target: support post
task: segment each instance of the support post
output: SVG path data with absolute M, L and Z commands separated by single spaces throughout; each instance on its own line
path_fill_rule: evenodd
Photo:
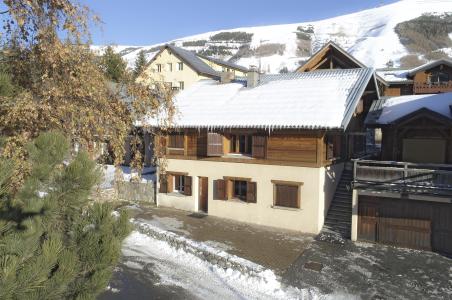
M 351 240 L 353 241 L 357 241 L 358 231 L 358 190 L 354 189 L 353 188 L 352 197 L 352 215 L 351 234 Z

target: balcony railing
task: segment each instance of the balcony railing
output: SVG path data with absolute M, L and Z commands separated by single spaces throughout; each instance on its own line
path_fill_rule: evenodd
M 414 93 L 417 94 L 426 94 L 437 93 L 452 92 L 452 81 L 447 81 L 449 82 L 438 83 L 432 84 L 434 83 L 415 83 L 414 86 Z
M 375 161 L 371 160 L 354 160 L 354 179 L 353 184 L 355 188 L 364 190 L 383 191 L 413 194 L 435 195 L 444 196 L 452 196 L 452 165 L 430 164 L 420 164 L 401 162 Z

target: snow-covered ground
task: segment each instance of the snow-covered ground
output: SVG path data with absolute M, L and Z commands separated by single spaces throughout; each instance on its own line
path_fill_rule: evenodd
M 115 174 L 118 170 L 119 174 L 119 179 L 121 179 L 128 182 L 132 180 L 132 178 L 138 176 L 138 173 L 129 167 L 124 166 L 120 166 L 116 168 L 114 165 L 101 165 L 100 167 L 103 173 L 103 178 L 99 188 L 108 189 L 113 187 L 115 179 Z M 155 171 L 155 167 L 145 167 L 142 171 L 141 179 L 140 179 L 142 183 L 155 182 L 156 178 Z
M 452 12 L 452 0 L 403 0 L 398 2 L 350 14 L 324 20 L 290 24 L 240 28 L 210 32 L 168 41 L 182 47 L 184 42 L 207 41 L 206 46 L 185 47 L 190 50 L 205 50 L 209 45 L 233 47 L 231 51 L 234 56 L 240 47 L 240 43 L 234 46 L 232 42 L 220 41 L 209 41 L 212 36 L 221 32 L 236 32 L 240 31 L 254 34 L 250 44 L 251 50 L 266 44 L 281 44 L 285 46 L 283 53 L 262 57 L 253 56 L 240 58 L 236 63 L 247 67 L 251 65 L 261 66 L 264 72 L 275 73 L 287 66 L 289 72 L 295 69 L 305 57 L 300 57 L 297 51 L 298 47 L 296 33 L 299 26 L 306 28 L 312 27 L 314 31 L 311 35 L 313 52 L 319 49 L 322 45 L 331 40 L 337 43 L 369 67 L 382 68 L 390 61 L 394 61 L 396 67 L 400 58 L 408 54 L 406 48 L 401 44 L 397 35 L 394 30 L 395 26 L 402 22 L 416 18 L 426 13 L 439 14 Z M 125 53 L 123 57 L 127 60 L 129 66 L 133 66 L 135 60 L 140 50 L 152 50 L 161 43 L 143 47 L 137 46 L 135 50 L 130 46 L 115 46 L 116 51 Z M 443 48 L 444 52 L 451 54 L 452 48 Z M 103 51 L 103 46 L 95 46 L 96 50 Z M 228 60 L 232 55 L 220 57 Z M 148 58 L 152 57 L 155 53 L 149 53 Z

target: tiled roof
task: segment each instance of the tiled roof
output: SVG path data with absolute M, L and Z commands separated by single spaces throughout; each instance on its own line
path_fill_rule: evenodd
M 189 65 L 197 72 L 201 74 L 210 76 L 215 77 L 219 77 L 221 76 L 220 72 L 218 72 L 214 70 L 197 56 L 194 52 L 189 51 L 182 48 L 171 45 L 166 45 L 171 51 L 177 55 Z
M 348 69 L 322 70 L 312 72 L 271 75 L 263 75 L 260 84 L 253 88 L 247 88 L 241 83 L 234 83 L 222 84 L 212 80 L 203 80 L 193 85 L 189 88 L 176 95 L 175 102 L 178 112 L 174 122 L 174 127 L 197 128 L 287 128 L 346 128 L 364 91 L 370 80 L 374 79 L 374 73 L 372 69 L 364 68 Z M 154 126 L 158 125 L 158 120 L 151 119 L 146 122 Z
M 222 60 L 211 57 L 198 54 L 197 55 L 197 56 L 213 62 L 219 65 L 225 66 L 230 68 L 239 70 L 245 73 L 249 71 L 249 69 L 245 67 L 238 65 L 232 62 Z

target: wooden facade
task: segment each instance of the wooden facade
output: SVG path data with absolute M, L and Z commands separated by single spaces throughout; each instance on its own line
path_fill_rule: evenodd
M 167 158 L 172 159 L 201 160 L 259 164 L 319 167 L 328 165 L 337 159 L 346 158 L 347 152 L 347 136 L 339 131 L 328 131 L 323 130 L 309 131 L 301 131 L 291 130 L 275 131 L 270 134 L 257 130 L 234 130 L 211 132 L 186 129 L 180 132 L 169 133 L 165 136 L 160 138 L 160 143 Z M 239 152 L 240 145 L 236 137 L 245 141 L 245 152 Z M 178 148 L 173 147 L 177 142 Z M 183 137 L 183 144 L 179 141 Z M 231 145 L 237 143 L 236 147 Z
M 408 74 L 405 82 L 398 82 L 390 83 L 383 87 L 383 95 L 393 97 L 398 96 L 418 94 L 434 94 L 439 93 L 452 92 L 452 65 L 444 64 L 440 64 L 431 68 L 425 69 L 421 69 L 417 72 L 413 74 Z
M 382 127 L 382 134 L 381 159 L 387 161 L 405 161 L 419 163 L 429 163 L 452 164 L 452 124 L 451 120 L 441 115 L 426 109 L 422 109 L 400 119 L 393 124 Z

